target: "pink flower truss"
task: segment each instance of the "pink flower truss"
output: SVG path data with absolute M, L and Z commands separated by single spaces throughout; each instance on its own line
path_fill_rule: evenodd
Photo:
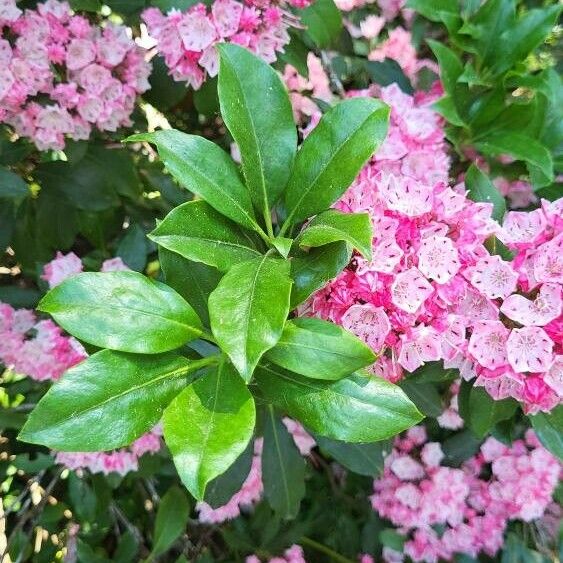
M 405 370 L 411 373 L 428 361 L 443 361 L 445 369 L 457 368 L 465 379 L 474 379 L 495 399 L 512 397 L 521 402 L 526 412 L 549 411 L 561 402 L 563 337 L 562 296 L 563 272 L 563 199 L 552 203 L 544 201 L 535 212 L 508 212 L 501 226 L 491 218 L 492 204 L 469 201 L 462 183 L 450 188 L 447 184 L 449 164 L 443 139 L 442 120 L 428 105 L 437 93 L 406 95 L 394 85 L 380 89 L 381 98 L 392 107 L 390 129 L 385 142 L 335 207 L 346 212 L 368 211 L 374 227 L 373 259 L 369 262 L 356 254 L 348 268 L 300 308 L 301 314 L 314 315 L 337 322 L 354 332 L 381 355 L 372 369 L 375 374 L 396 382 Z M 484 242 L 495 235 L 516 255 L 511 260 L 490 254 Z M 445 424 L 456 424 L 453 411 L 447 414 Z
M 215 76 L 218 71 L 218 55 L 214 45 L 224 42 L 231 42 L 245 47 L 270 63 L 276 60 L 278 52 L 283 52 L 283 48 L 290 40 L 288 28 L 299 21 L 284 8 L 284 2 L 272 0 L 247 0 L 243 3 L 236 0 L 215 0 L 210 8 L 201 3 L 194 5 L 184 12 L 173 9 L 165 15 L 157 8 L 152 7 L 145 10 L 142 17 L 152 38 L 156 40 L 158 53 L 162 55 L 174 80 L 183 81 L 196 90 L 200 88 L 207 76 Z M 310 4 L 309 0 L 290 0 L 290 4 L 301 9 Z
M 525 440 L 518 440 L 509 448 L 493 438 L 486 439 L 479 453 L 458 469 L 441 465 L 443 456 L 440 445 L 435 442 L 427 442 L 424 427 L 414 427 L 402 437 L 396 438 L 393 451 L 386 457 L 383 475 L 374 481 L 374 494 L 370 497 L 373 508 L 380 516 L 390 520 L 405 537 L 404 554 L 416 562 L 435 563 L 440 560 L 453 560 L 455 553 L 463 553 L 475 558 L 481 552 L 493 557 L 503 544 L 503 533 L 509 520 L 518 519 L 527 522 L 541 517 L 549 506 L 559 478 L 560 462 L 541 446 L 532 431 L 528 431 Z M 389 551 L 383 554 L 386 561 L 403 561 L 403 553 Z M 441 536 L 435 531 L 436 525 L 445 528 Z
M 63 335 L 61 329 L 50 320 L 38 320 L 36 316 L 32 311 L 24 309 L 16 310 L 9 305 L 0 302 L 0 363 L 20 374 L 26 375 L 38 381 L 51 380 L 57 380 L 64 371 L 82 361 L 87 356 L 82 346 L 74 338 Z
M 118 449 L 111 452 L 89 452 L 85 453 L 75 452 L 57 452 L 55 456 L 56 462 L 64 465 L 68 468 L 73 470 L 86 469 L 93 473 L 98 473 L 109 474 L 114 472 L 122 475 L 138 470 L 138 461 L 144 454 L 148 453 L 152 454 L 158 452 L 161 447 L 161 438 L 162 432 L 159 425 L 152 430 L 139 438 L 128 447 Z
M 116 131 L 117 127 L 130 125 L 136 97 L 149 88 L 148 77 L 152 66 L 145 61 L 143 50 L 135 44 L 125 27 L 108 22 L 104 27 L 95 26 L 81 16 L 73 15 L 68 4 L 57 0 L 49 0 L 23 12 L 17 8 L 13 0 L 1 0 L 0 8 L 0 121 L 11 125 L 17 134 L 32 140 L 39 150 L 64 149 L 66 137 L 76 140 L 88 139 L 93 128 L 103 131 Z

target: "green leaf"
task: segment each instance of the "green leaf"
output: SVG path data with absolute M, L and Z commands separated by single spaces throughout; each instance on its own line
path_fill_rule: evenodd
M 194 309 L 205 325 L 209 327 L 208 300 L 209 296 L 221 279 L 221 273 L 216 269 L 203 263 L 193 262 L 160 246 L 159 251 L 159 259 L 166 283 L 180 294 Z
M 137 224 L 132 224 L 127 230 L 124 236 L 121 240 L 116 251 L 116 256 L 121 257 L 124 263 L 133 270 L 141 272 L 145 268 L 148 253 L 146 235 L 142 228 Z
M 162 498 L 158 507 L 153 538 L 153 548 L 151 552 L 151 557 L 156 557 L 166 552 L 182 534 L 186 529 L 190 511 L 190 503 L 184 491 L 173 484 Z
M 372 364 L 376 359 L 375 354 L 365 343 L 351 333 L 339 326 L 329 322 L 314 318 L 297 318 L 287 322 L 282 335 L 276 346 L 268 351 L 265 356 L 266 359 L 286 369 L 314 379 L 337 380 L 359 369 Z
M 563 406 L 558 406 L 550 413 L 539 413 L 529 417 L 532 424 L 533 428 L 542 444 L 553 454 L 563 461 Z
M 320 436 L 314 436 L 321 450 L 327 453 L 341 465 L 357 474 L 374 477 L 378 476 L 382 473 L 384 466 L 384 456 L 392 450 L 388 441 L 362 444 L 355 443 L 349 443 L 333 440 Z
M 529 10 L 509 27 L 505 27 L 495 43 L 494 56 L 491 60 L 492 72 L 498 74 L 506 71 L 516 63 L 522 61 L 537 47 L 545 40 L 556 24 L 561 10 L 561 5 L 552 5 L 552 6 Z
M 440 77 L 446 93 L 453 97 L 455 96 L 456 86 L 457 82 L 463 71 L 463 65 L 456 53 L 438 41 L 428 39 L 427 42 L 432 50 L 438 61 L 440 68 Z
M 222 271 L 226 271 L 232 266 L 246 260 L 259 257 L 260 253 L 254 246 L 254 241 L 250 235 L 234 223 L 225 218 L 202 200 L 188 202 L 173 209 L 149 236 L 151 240 L 163 247 L 179 254 L 187 259 L 213 266 Z
M 297 148 L 297 132 L 287 91 L 278 75 L 268 64 L 237 44 L 218 44 L 220 60 L 219 81 L 218 89 L 222 116 L 224 121 L 240 150 L 243 173 L 255 207 L 263 214 L 267 225 L 271 226 L 270 211 L 286 186 Z
M 3 167 L 0 167 L 0 199 L 4 198 L 16 200 L 20 200 L 26 198 L 31 193 L 27 184 L 20 176 Z
M 473 163 L 469 168 L 465 176 L 465 184 L 468 191 L 468 197 L 472 200 L 478 202 L 485 202 L 493 204 L 493 210 L 492 217 L 498 221 L 501 221 L 506 211 L 506 203 L 504 198 L 486 175 L 476 166 Z
M 469 394 L 468 415 L 465 419 L 468 425 L 477 437 L 484 438 L 498 422 L 512 417 L 518 407 L 518 403 L 511 399 L 497 400 L 493 400 L 484 388 L 473 386 Z
M 390 528 L 386 528 L 380 532 L 379 537 L 380 540 L 383 545 L 392 549 L 402 553 L 406 537 L 398 533 L 395 529 Z
M 446 439 L 443 443 L 443 450 L 449 465 L 456 467 L 461 465 L 465 461 L 474 456 L 479 450 L 482 440 L 478 439 L 471 430 L 466 429 Z
M 450 14 L 459 16 L 459 6 L 457 0 L 407 0 L 406 6 L 414 10 L 433 22 L 439 22 L 443 21 L 442 13 Z
M 264 485 L 264 494 L 270 505 L 282 518 L 287 519 L 295 518 L 298 514 L 301 501 L 305 493 L 305 462 L 298 450 L 291 435 L 281 420 L 275 414 L 271 405 L 267 412 L 264 430 L 264 442 L 262 454 L 262 477 Z
M 332 0 L 317 0 L 308 7 L 300 11 L 300 16 L 302 23 L 306 26 L 306 31 L 317 47 L 324 48 L 331 46 L 339 38 L 342 28 L 342 17 L 340 11 Z
M 218 508 L 224 506 L 232 497 L 236 493 L 241 489 L 250 472 L 254 456 L 254 444 L 251 440 L 244 451 L 230 467 L 222 474 L 211 481 L 206 488 L 204 499 L 212 508 Z
M 362 254 L 366 260 L 371 260 L 372 252 L 372 232 L 371 221 L 368 213 L 344 213 L 337 210 L 330 209 L 316 216 L 299 236 L 297 242 L 302 247 L 316 247 L 343 240 L 347 242 Z
M 253 371 L 263 354 L 275 345 L 281 336 L 288 313 L 291 288 L 288 262 L 263 256 L 234 266 L 222 279 L 209 298 L 209 311 L 212 331 L 220 347 L 229 357 L 246 382 L 250 381 Z
M 278 406 L 314 432 L 333 439 L 349 442 L 373 442 L 393 436 L 419 422 L 423 417 L 400 388 L 382 379 L 355 374 L 347 378 L 334 382 L 308 379 L 275 366 L 260 366 L 256 372 L 257 382 L 265 398 Z
M 406 76 L 398 63 L 394 59 L 387 58 L 383 61 L 365 61 L 365 67 L 372 81 L 382 86 L 386 86 L 395 83 L 399 86 L 402 91 L 408 94 L 412 95 L 414 90 L 410 81 Z
M 492 134 L 481 140 L 475 141 L 475 147 L 480 151 L 489 156 L 497 156 L 503 154 L 507 154 L 518 160 L 524 161 L 526 164 L 530 173 L 536 172 L 538 182 L 538 186 L 548 185 L 554 180 L 552 157 L 548 149 L 536 140 L 528 136 L 512 132 L 499 132 Z
M 389 108 L 379 101 L 371 98 L 353 98 L 341 102 L 332 108 L 325 114 L 312 132 L 305 140 L 297 156 L 285 194 L 285 203 L 288 214 L 285 226 L 298 222 L 329 208 L 345 191 L 368 159 L 383 141 L 387 132 L 389 112 Z
M 434 385 L 430 383 L 425 384 L 413 382 L 408 378 L 401 381 L 400 386 L 421 412 L 430 417 L 437 417 L 441 415 L 443 410 L 443 407 L 440 395 Z
M 105 273 L 93 272 L 83 273 L 73 276 L 51 290 L 39 303 L 38 309 L 51 314 L 58 324 L 74 336 L 92 345 L 121 351 L 151 354 L 172 350 L 199 336 L 202 331 L 201 321 L 190 305 L 172 289 L 164 284 L 152 280 L 136 272 L 123 271 Z
M 464 122 L 459 115 L 454 105 L 453 99 L 448 96 L 444 96 L 435 102 L 432 107 L 450 123 L 453 125 L 461 127 L 464 126 Z
M 249 193 L 240 179 L 237 167 L 229 155 L 216 144 L 202 137 L 187 134 L 171 129 L 134 135 L 125 140 L 133 142 L 144 141 L 154 143 L 157 147 L 160 157 L 168 170 L 181 185 L 202 198 L 218 212 L 246 228 L 260 230 L 255 218 Z
M 345 242 L 337 242 L 298 254 L 291 260 L 291 277 L 293 281 L 291 296 L 291 309 L 295 308 L 306 300 L 313 292 L 323 287 L 329 281 L 337 276 L 347 265 L 350 261 L 352 253 L 351 247 Z
M 207 484 L 227 470 L 244 451 L 254 431 L 255 419 L 255 407 L 253 397 L 244 383 L 230 364 L 222 362 L 193 383 L 178 395 L 165 411 L 163 420 L 165 440 L 173 456 L 174 462 L 183 483 L 196 499 L 203 500 Z
M 496 60 L 497 54 L 497 41 L 491 41 L 491 38 L 499 38 L 505 30 L 509 28 L 515 19 L 515 0 L 488 0 L 483 3 L 475 14 L 463 25 L 459 31 L 460 34 L 466 34 L 472 37 L 474 41 L 472 51 L 478 54 L 485 65 L 489 66 Z
M 293 243 L 293 239 L 281 237 L 277 237 L 272 240 L 273 245 L 284 258 L 287 258 L 291 250 Z
M 188 376 L 207 364 L 209 360 L 192 361 L 172 353 L 150 356 L 142 356 L 104 350 L 94 354 L 81 363 L 68 370 L 59 382 L 52 386 L 33 411 L 19 436 L 20 440 L 44 445 L 56 450 L 81 452 L 109 450 L 127 445 L 158 423 L 166 406 L 189 381 Z

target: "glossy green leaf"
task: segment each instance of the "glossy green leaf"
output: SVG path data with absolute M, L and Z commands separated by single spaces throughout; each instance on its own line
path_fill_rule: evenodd
M 229 357 L 243 378 L 248 382 L 258 362 L 264 353 L 275 345 L 281 336 L 288 313 L 291 288 L 288 262 L 263 256 L 234 266 L 222 279 L 209 298 L 209 311 L 212 331 L 220 347 Z
M 297 318 L 287 322 L 282 335 L 276 346 L 267 352 L 265 358 L 270 361 L 289 370 L 314 379 L 337 380 L 373 363 L 376 357 L 372 350 L 362 341 L 354 335 L 335 324 L 317 318 Z
M 456 53 L 440 42 L 433 40 L 427 40 L 429 45 L 437 59 L 440 67 L 440 77 L 446 93 L 451 96 L 455 96 L 456 86 L 457 82 L 463 71 L 463 65 Z
M 178 487 L 173 485 L 168 490 L 161 500 L 157 510 L 153 540 L 153 547 L 151 553 L 151 557 L 156 557 L 166 552 L 182 534 L 186 529 L 189 517 L 190 509 L 190 503 L 184 491 Z
M 421 14 L 428 19 L 435 22 L 443 21 L 443 14 L 459 15 L 459 5 L 457 0 L 407 0 L 406 6 Z
M 468 191 L 468 197 L 472 200 L 478 202 L 493 203 L 493 210 L 492 215 L 497 221 L 501 221 L 506 211 L 506 204 L 505 200 L 496 187 L 484 173 L 476 166 L 473 163 L 469 168 L 465 176 L 465 184 Z
M 77 338 L 95 346 L 128 352 L 151 354 L 172 350 L 199 336 L 202 331 L 201 321 L 191 306 L 177 293 L 166 285 L 152 280 L 136 272 L 123 271 L 106 273 L 94 272 L 83 273 L 73 276 L 51 290 L 39 303 L 38 309 L 51 314 L 58 324 Z
M 380 101 L 369 98 L 352 98 L 339 103 L 327 112 L 312 132 L 305 140 L 298 154 L 285 194 L 285 203 L 288 214 L 286 225 L 298 222 L 327 209 L 340 197 L 352 182 L 362 167 L 383 141 L 387 132 L 389 112 L 389 108 Z
M 255 422 L 255 407 L 253 398 L 245 384 L 230 364 L 224 362 L 210 369 L 175 398 L 165 411 L 163 419 L 165 441 L 171 452 L 181 480 L 193 496 L 199 500 L 203 500 L 207 484 L 228 469 L 243 452 L 253 434 Z
M 51 387 L 45 396 L 41 399 L 19 435 L 19 439 L 28 442 L 41 444 L 56 450 L 81 452 L 109 450 L 127 445 L 152 428 L 160 419 L 164 409 L 180 390 L 189 383 L 189 375 L 208 364 L 210 360 L 192 361 L 172 353 L 150 356 L 143 356 L 104 350 L 96 353 L 67 371 L 59 382 Z
M 264 397 L 314 432 L 326 437 L 347 442 L 373 442 L 393 436 L 419 422 L 423 417 L 412 402 L 399 387 L 379 378 L 355 374 L 347 378 L 334 382 L 309 379 L 275 366 L 270 365 L 257 368 L 256 380 Z
M 159 259 L 166 283 L 180 294 L 194 309 L 205 325 L 209 327 L 208 302 L 209 296 L 221 279 L 221 274 L 217 269 L 202 263 L 190 261 L 182 256 L 163 247 L 159 247 Z
M 226 471 L 211 481 L 206 488 L 204 499 L 212 508 L 217 508 L 225 505 L 232 498 L 234 494 L 241 490 L 243 484 L 249 475 L 254 456 L 254 442 L 250 441 L 248 445 L 244 451 Z
M 332 209 L 321 213 L 315 217 L 297 239 L 298 244 L 302 247 L 316 247 L 342 240 L 347 242 L 362 254 L 366 260 L 371 260 L 372 250 L 372 232 L 371 221 L 368 213 L 345 213 Z
M 456 467 L 461 465 L 465 461 L 474 456 L 479 450 L 482 440 L 476 437 L 474 433 L 468 429 L 466 429 L 446 439 L 443 443 L 442 447 L 449 465 Z
M 267 411 L 264 427 L 264 441 L 262 455 L 262 476 L 264 487 L 264 494 L 270 505 L 282 518 L 289 519 L 296 517 L 299 511 L 300 504 L 305 492 L 304 478 L 305 474 L 305 462 L 298 450 L 291 435 L 279 417 L 275 415 L 274 410 L 270 407 Z
M 339 38 L 342 28 L 342 15 L 333 0 L 317 0 L 307 7 L 299 12 L 300 18 L 306 28 L 306 32 L 313 41 L 317 47 L 324 48 L 331 46 Z
M 344 467 L 358 474 L 367 476 L 376 477 L 382 473 L 384 466 L 384 456 L 391 451 L 391 447 L 388 441 L 384 441 L 371 443 L 348 443 L 336 440 L 332 440 L 322 436 L 316 436 L 315 438 L 319 447 Z
M 518 160 L 524 161 L 527 165 L 530 172 L 537 170 L 539 185 L 546 185 L 552 182 L 554 177 L 553 170 L 553 159 L 548 149 L 536 140 L 528 136 L 512 132 L 505 133 L 499 132 L 487 136 L 485 139 L 480 140 L 475 143 L 475 147 L 480 151 L 487 155 L 497 156 L 503 154 L 507 154 Z
M 260 252 L 255 248 L 255 243 L 250 234 L 217 212 L 204 201 L 192 201 L 179 206 L 172 210 L 149 236 L 150 239 L 167 249 L 177 253 L 188 259 L 215 267 L 222 271 L 226 271 L 232 266 L 242 261 L 252 259 L 260 256 Z
M 287 182 L 293 163 L 297 146 L 297 132 L 287 91 L 278 75 L 268 64 L 252 54 L 246 49 L 232 43 L 218 44 L 220 60 L 219 81 L 218 89 L 222 117 L 233 138 L 239 147 L 243 172 L 254 206 L 269 220 L 270 209 L 279 198 Z
M 249 193 L 239 177 L 238 169 L 229 155 L 216 144 L 200 136 L 190 135 L 172 129 L 134 135 L 126 141 L 145 141 L 153 143 L 157 146 L 160 157 L 168 170 L 180 184 L 201 197 L 212 207 L 220 213 L 239 224 L 249 229 L 258 229 Z
M 291 250 L 293 243 L 293 239 L 281 237 L 277 237 L 272 240 L 273 245 L 284 258 L 287 258 Z
M 321 288 L 329 281 L 337 276 L 346 266 L 351 261 L 352 249 L 347 243 L 343 241 L 312 249 L 308 252 L 303 252 L 296 255 L 291 261 L 291 277 L 293 281 L 291 296 L 291 309 L 295 308 L 306 300 L 313 292 Z
M 550 413 L 539 413 L 529 417 L 535 432 L 542 444 L 553 454 L 563 461 L 563 407 L 559 406 Z

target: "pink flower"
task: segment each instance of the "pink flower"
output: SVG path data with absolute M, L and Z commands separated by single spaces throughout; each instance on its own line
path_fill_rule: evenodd
M 56 258 L 44 265 L 42 277 L 41 278 L 47 281 L 51 289 L 73 275 L 82 272 L 83 268 L 81 260 L 72 251 L 65 255 L 57 251 Z

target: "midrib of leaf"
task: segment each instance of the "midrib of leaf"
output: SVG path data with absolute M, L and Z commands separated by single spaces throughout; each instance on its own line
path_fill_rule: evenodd
M 166 238 L 171 239 L 177 239 L 191 241 L 202 241 L 207 243 L 211 243 L 217 245 L 229 246 L 251 251 L 259 256 L 262 256 L 256 249 L 246 246 L 240 243 L 231 242 L 212 239 L 205 237 L 182 235 L 157 235 L 151 235 L 148 237 L 155 242 L 157 242 L 156 238 L 157 239 L 162 239 Z
M 163 319 L 170 323 L 175 324 L 188 329 L 192 332 L 201 333 L 201 330 L 177 320 L 169 318 L 164 315 L 155 312 L 138 309 L 132 307 L 124 306 L 122 308 L 141 315 Z M 64 309 L 53 312 L 58 313 L 63 312 L 70 308 L 77 309 L 86 308 L 89 310 L 98 310 L 114 312 L 117 307 L 109 307 L 102 305 L 92 305 L 88 304 L 88 306 L 80 305 L 71 305 L 65 304 Z
M 347 144 L 356 136 L 361 128 L 372 117 L 375 112 L 372 112 L 367 118 L 363 120 L 353 133 L 342 142 L 335 151 L 324 168 L 320 170 L 320 171 L 301 194 L 287 218 L 280 232 L 280 237 L 284 234 L 290 224 L 292 219 L 303 200 L 309 193 L 319 180 L 332 166 L 336 158 Z
M 207 358 L 202 360 L 198 360 L 186 366 L 163 374 L 149 381 L 129 388 L 98 403 L 89 406 L 83 410 L 75 411 L 68 416 L 61 419 L 53 426 L 58 427 L 74 418 L 78 415 L 82 415 L 99 408 L 113 401 L 115 401 L 130 393 L 149 387 L 165 379 L 170 378 L 178 377 L 205 366 L 211 363 L 210 358 Z
M 243 215 L 247 217 L 251 224 L 258 227 L 256 221 L 240 204 L 237 200 L 232 197 L 228 190 L 224 190 L 221 185 L 218 184 L 211 179 L 203 172 L 194 166 L 190 166 L 179 159 L 177 159 L 180 164 L 185 164 L 187 168 L 191 169 L 193 174 L 203 179 L 216 188 L 218 192 L 225 196 L 235 207 L 241 211 Z M 204 198 L 208 203 L 207 198 Z M 173 157 L 174 161 L 176 159 Z
M 280 446 L 279 444 L 279 440 L 274 418 L 273 407 L 269 404 L 269 414 L 272 427 L 272 433 L 274 440 L 276 451 L 280 469 L 280 473 L 282 477 L 283 488 L 287 506 L 287 513 L 291 512 L 290 511 L 290 505 L 291 503 L 290 498 L 289 487 L 284 465 L 281 461 L 283 459 Z
M 247 310 L 247 314 L 245 320 L 244 334 L 245 342 L 244 348 L 245 352 L 246 360 L 248 357 L 248 345 L 249 337 L 248 339 L 250 321 L 251 313 L 253 307 L 254 299 L 254 295 L 256 287 L 257 279 L 261 269 L 267 259 L 267 255 L 264 255 L 259 265 L 257 266 L 256 271 L 251 284 L 251 290 L 248 302 Z M 249 363 L 246 361 L 247 365 Z
M 219 388 L 224 364 L 220 364 L 217 369 L 217 379 L 214 397 L 213 398 L 213 405 L 211 413 L 210 421 L 205 433 L 205 437 L 198 458 L 198 488 L 199 486 L 199 480 L 201 476 L 200 472 L 201 464 L 205 454 L 205 450 L 211 434 L 214 421 L 219 393 Z
M 243 101 L 242 108 L 243 106 L 243 111 L 250 125 L 250 129 L 252 133 L 252 137 L 256 142 L 256 147 L 255 151 L 259 164 L 258 168 L 260 175 L 260 186 L 262 193 L 263 203 L 264 207 L 263 211 L 264 215 L 269 214 L 269 201 L 267 196 L 262 155 L 260 150 L 254 122 L 252 118 L 244 91 L 242 87 L 242 83 L 234 69 L 232 62 L 230 60 L 232 73 L 234 76 L 239 89 L 240 94 Z M 228 57 L 223 51 L 223 56 Z M 247 167 L 243 167 L 244 170 Z

